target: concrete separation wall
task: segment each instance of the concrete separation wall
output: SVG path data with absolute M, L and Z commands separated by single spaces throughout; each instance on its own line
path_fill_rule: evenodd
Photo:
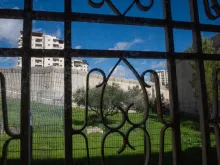
M 31 97 L 32 101 L 40 102 L 43 103 L 48 104 L 63 105 L 64 99 L 64 69 L 51 67 L 46 67 L 44 68 L 31 68 Z M 21 68 L 1 68 L 0 71 L 5 75 L 6 81 L 7 95 L 9 98 L 13 98 L 20 99 L 21 83 Z M 87 72 L 80 71 L 76 70 L 72 70 L 72 90 L 73 92 L 79 88 L 86 87 L 86 82 Z M 137 80 L 114 77 L 110 77 L 108 84 L 116 83 L 124 90 L 128 90 L 128 87 L 140 86 Z M 89 80 L 89 84 L 91 88 L 102 82 L 102 76 L 95 74 L 91 74 Z M 155 85 L 151 82 L 146 82 L 153 87 L 147 89 L 150 98 L 155 98 L 156 94 L 155 93 Z M 169 93 L 166 88 L 162 86 L 161 88 L 161 92 L 167 100 L 169 98 Z

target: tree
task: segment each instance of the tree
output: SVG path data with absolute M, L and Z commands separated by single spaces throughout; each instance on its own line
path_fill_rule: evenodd
M 112 116 L 117 113 L 118 113 L 118 106 L 119 106 L 123 107 L 126 99 L 126 92 L 122 90 L 118 84 L 113 83 L 112 85 L 107 85 L 105 88 L 105 89 L 103 97 L 103 109 L 104 119 L 107 119 L 108 116 Z M 88 102 L 88 106 L 91 111 L 95 112 L 96 116 L 97 116 L 101 117 L 100 110 L 100 103 L 102 91 L 102 90 L 101 86 L 100 88 L 93 88 L 89 89 Z M 73 101 L 77 103 L 77 105 L 81 105 L 86 106 L 86 91 L 82 88 L 80 88 L 73 93 Z
M 138 85 L 135 86 L 131 88 L 129 86 L 127 93 L 127 97 L 126 104 L 128 105 L 132 103 L 134 103 L 134 105 L 133 109 L 137 111 L 138 112 L 143 112 L 144 110 L 144 103 L 143 92 L 141 88 L 140 89 Z
M 213 71 L 220 67 L 220 62 L 218 61 L 204 61 L 205 77 L 206 75 L 205 81 L 206 79 L 207 92 L 208 100 L 208 104 L 211 105 L 212 101 L 212 75 Z M 205 38 L 202 38 L 202 49 L 203 53 L 208 54 L 220 53 L 220 51 L 215 49 L 213 45 L 213 41 L 209 39 Z M 193 63 L 192 61 L 191 66 L 193 70 L 192 77 L 192 81 L 190 81 L 190 83 L 195 90 L 194 96 L 197 97 L 198 97 L 198 90 L 196 86 L 196 80 L 197 82 L 196 73 L 196 66 L 194 61 Z M 189 49 L 189 52 L 194 52 L 193 48 L 191 46 Z
M 85 95 L 86 97 L 86 92 L 84 88 L 80 88 L 76 90 L 73 94 L 73 100 L 80 108 L 81 105 L 85 105 L 85 100 L 86 102 L 85 98 L 86 100 Z

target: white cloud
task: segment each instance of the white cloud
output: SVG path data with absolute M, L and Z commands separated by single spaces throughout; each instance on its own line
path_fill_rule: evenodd
M 15 57 L 0 57 L 0 63 L 6 63 L 10 65 L 12 68 L 12 66 L 16 66 L 17 64 L 17 58 Z
M 104 62 L 106 59 L 104 58 L 96 58 L 94 63 L 96 64 Z
M 0 40 L 6 40 L 11 46 L 16 47 L 17 45 L 18 38 L 23 27 L 23 22 L 22 20 L 8 19 L 0 19 Z
M 167 64 L 166 61 L 162 61 L 158 62 L 152 62 L 151 64 L 151 68 L 154 69 L 161 68 L 162 69 L 166 68 Z
M 141 63 L 141 65 L 145 65 L 146 64 L 146 60 L 143 60 Z
M 112 76 L 117 77 L 121 77 L 126 78 L 124 77 L 129 77 L 131 74 L 129 69 L 121 65 L 118 65 L 115 69 L 112 75 Z M 112 69 L 112 68 L 108 71 L 110 72 Z
M 33 32 L 41 32 L 42 30 L 42 28 L 33 28 Z
M 5 62 L 13 60 L 17 60 L 16 59 L 15 57 L 1 57 L 0 60 L 0 62 Z
M 52 35 L 54 35 L 59 39 L 60 39 L 62 34 L 60 28 L 57 28 L 56 32 Z
M 19 10 L 19 7 L 14 7 L 11 9 Z
M 145 41 L 141 40 L 143 39 L 138 38 L 134 39 L 134 40 L 130 42 L 124 41 L 116 43 L 114 47 L 107 49 L 110 50 L 124 50 L 128 49 L 134 45 L 139 43 L 143 43 Z
M 83 47 L 79 45 L 74 47 L 76 48 L 74 49 L 81 49 Z

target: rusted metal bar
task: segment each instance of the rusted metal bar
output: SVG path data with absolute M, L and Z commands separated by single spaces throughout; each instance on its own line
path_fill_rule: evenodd
M 212 104 L 213 106 L 212 111 L 212 115 L 210 119 L 212 120 L 216 120 L 218 117 L 218 106 L 219 108 L 218 99 L 219 94 L 218 91 L 218 87 L 219 81 L 218 83 L 219 79 L 218 81 L 218 75 L 220 71 L 220 68 L 219 68 L 215 70 L 214 69 L 212 76 L 212 83 L 213 93 L 212 91 L 213 95 L 213 104 Z
M 172 143 L 173 161 L 173 165 L 179 165 L 181 161 L 180 160 L 181 147 L 180 124 L 179 108 L 178 99 L 177 77 L 176 72 L 176 63 L 175 59 L 172 58 L 167 60 L 168 76 L 169 86 L 170 106 L 170 115 L 172 127 Z M 173 28 L 171 24 L 172 20 L 171 5 L 171 1 L 169 0 L 163 0 L 164 16 L 167 22 L 167 26 L 165 28 L 166 48 L 168 54 L 174 52 L 174 45 Z
M 1 74 L 0 72 L 1 91 L 1 95 L 2 105 L 3 123 L 4 129 L 7 135 L 15 139 L 18 139 L 20 136 L 20 134 L 16 134 L 11 131 L 8 124 L 8 111 L 7 104 L 6 91 L 6 87 L 5 78 L 2 72 Z
M 14 138 L 10 138 L 4 143 L 2 151 L 2 155 L 1 162 L 0 161 L 1 165 L 7 165 L 7 161 L 8 151 L 8 147 L 11 141 L 16 140 Z
M 218 1 L 216 0 L 211 0 L 211 4 L 213 5 L 210 5 L 209 0 L 203 0 L 205 12 L 207 16 L 210 20 L 215 20 L 220 17 L 220 6 Z M 215 13 L 215 14 L 214 16 L 213 12 L 210 10 L 213 9 Z
M 24 0 L 24 9 L 25 15 L 24 13 L 23 30 L 23 45 L 22 49 L 25 50 L 24 55 L 22 58 L 22 62 L 21 87 L 21 113 L 20 111 L 21 119 L 21 140 L 20 147 L 21 151 L 20 155 L 21 163 L 23 165 L 29 165 L 31 164 L 30 145 L 30 116 L 30 83 L 31 75 L 30 77 L 31 71 L 31 58 L 29 55 L 31 48 L 31 39 L 32 27 L 31 12 L 33 8 L 33 0 Z
M 7 135 L 11 137 L 12 138 L 10 138 L 4 143 L 2 151 L 2 156 L 1 161 L 0 161 L 2 165 L 6 165 L 7 163 L 7 157 L 8 147 L 9 143 L 13 140 L 20 139 L 20 134 L 16 134 L 11 131 L 8 124 L 8 111 L 7 104 L 6 91 L 6 87 L 5 78 L 3 74 L 4 73 L 0 73 L 1 89 L 1 94 L 2 106 L 3 122 L 4 129 Z
M 68 18 L 64 22 L 64 69 L 64 116 L 65 122 L 64 120 L 65 128 L 65 164 L 68 165 L 73 165 L 73 161 L 72 142 L 72 80 L 72 69 L 71 71 L 72 66 L 71 59 L 69 51 L 71 49 L 71 45 L 72 41 L 71 37 L 71 22 Z M 66 19 L 71 13 L 71 0 L 65 0 L 65 13 Z
M 220 131 L 219 124 L 220 124 L 218 120 L 219 116 L 218 112 L 219 106 L 219 98 L 218 100 L 219 96 L 219 91 L 218 93 L 219 87 L 218 88 L 219 84 L 219 80 L 218 77 L 220 70 L 220 68 L 217 69 L 213 71 L 212 80 L 212 84 L 213 92 L 212 90 L 213 96 L 213 106 L 210 120 L 210 124 L 214 126 L 215 133 L 216 147 L 217 155 L 218 165 L 220 165 Z
M 167 26 L 167 24 L 166 20 L 162 19 L 145 18 L 125 16 L 121 17 L 109 15 L 94 14 L 84 13 L 80 13 L 72 12 L 68 17 L 71 21 L 78 22 L 90 22 L 92 23 L 97 22 L 95 23 L 118 24 L 130 25 L 143 26 L 162 27 Z M 58 12 L 36 11 L 32 11 L 31 18 L 33 20 L 57 21 L 62 21 L 66 19 L 66 17 L 64 13 Z M 24 11 L 23 10 L 7 9 L 0 9 L 0 18 L 15 19 L 22 19 L 24 15 Z M 175 28 L 179 29 L 192 30 L 192 29 L 194 25 L 192 22 L 178 21 L 172 20 L 170 24 Z M 201 24 L 199 26 L 200 31 L 205 31 L 220 32 L 219 25 Z
M 209 119 L 208 121 L 209 115 L 208 110 L 207 97 L 206 84 L 205 75 L 204 62 L 202 59 L 198 58 L 199 59 L 195 60 L 196 64 L 196 71 L 197 81 L 199 106 L 200 124 L 201 137 L 202 145 L 202 161 L 203 165 L 209 165 L 208 160 L 210 144 L 209 124 Z M 199 30 L 199 19 L 198 4 L 197 0 L 189 0 L 190 5 L 190 9 L 191 19 L 194 23 L 195 24 L 193 32 L 193 46 L 194 50 L 199 56 L 202 52 L 202 48 L 201 33 Z
M 72 57 L 83 57 L 104 58 L 119 58 L 126 57 L 124 58 L 143 59 L 170 59 L 168 58 L 183 60 L 195 60 L 199 58 L 199 59 L 206 60 L 220 60 L 220 58 L 219 54 L 207 54 L 187 53 L 177 52 L 169 53 L 165 52 L 147 51 L 124 51 L 118 50 L 120 51 L 101 50 L 97 50 L 83 49 L 79 50 L 75 49 L 70 49 L 69 51 L 68 49 L 69 55 L 67 56 Z M 38 49 L 31 49 L 30 52 L 29 56 L 32 57 L 64 57 L 64 51 L 62 50 L 44 49 L 46 50 Z M 21 49 L 17 48 L 0 48 L 0 53 L 1 57 L 19 57 L 17 56 L 23 57 L 25 51 Z

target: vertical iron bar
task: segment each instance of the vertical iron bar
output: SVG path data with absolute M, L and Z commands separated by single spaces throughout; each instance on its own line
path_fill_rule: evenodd
M 200 125 L 201 136 L 202 146 L 202 159 L 203 165 L 208 165 L 208 157 L 210 144 L 209 125 L 209 120 L 208 114 L 209 116 L 208 110 L 207 97 L 206 84 L 205 77 L 204 62 L 202 59 L 198 59 L 194 62 L 196 62 L 196 73 L 197 79 L 196 77 L 198 91 L 199 99 L 199 105 Z M 196 53 L 201 54 L 202 52 L 202 45 L 201 34 L 199 30 L 199 23 L 200 25 L 199 16 L 198 5 L 197 0 L 189 0 L 190 6 L 191 21 L 193 21 L 195 26 L 194 25 L 193 32 L 193 48 Z
M 72 67 L 71 61 L 71 57 L 69 56 L 70 54 L 68 50 L 70 50 L 72 45 L 71 44 L 71 22 L 69 18 L 71 15 L 72 10 L 71 5 L 71 0 L 65 0 L 65 14 L 64 31 L 64 44 L 65 48 L 64 71 L 64 90 L 65 98 L 64 102 L 65 120 L 65 164 L 67 165 L 71 165 L 73 164 L 72 153 L 72 83 L 71 65 Z
M 179 165 L 180 163 L 181 144 L 180 129 L 180 117 L 179 113 L 178 96 L 177 81 L 176 68 L 176 64 L 175 59 L 171 58 L 168 58 L 167 61 L 169 86 L 170 108 L 170 114 L 172 126 L 172 143 L 173 161 L 173 165 Z M 164 16 L 167 22 L 167 26 L 165 28 L 166 48 L 168 55 L 169 55 L 174 52 L 174 40 L 173 36 L 172 17 L 171 4 L 170 0 L 163 0 Z
M 33 157 L 33 118 L 31 112 L 30 114 L 30 157 L 31 161 Z
M 24 0 L 24 11 L 25 11 L 23 23 L 23 44 L 22 49 L 25 50 L 24 57 L 23 55 L 22 60 L 21 89 L 21 108 L 20 112 L 21 118 L 21 140 L 20 147 L 21 149 L 20 154 L 21 164 L 24 165 L 29 165 L 31 164 L 30 153 L 30 119 L 30 84 L 31 64 L 31 58 L 29 55 L 29 53 L 31 49 L 31 43 L 32 23 L 31 14 L 33 7 L 33 0 Z

